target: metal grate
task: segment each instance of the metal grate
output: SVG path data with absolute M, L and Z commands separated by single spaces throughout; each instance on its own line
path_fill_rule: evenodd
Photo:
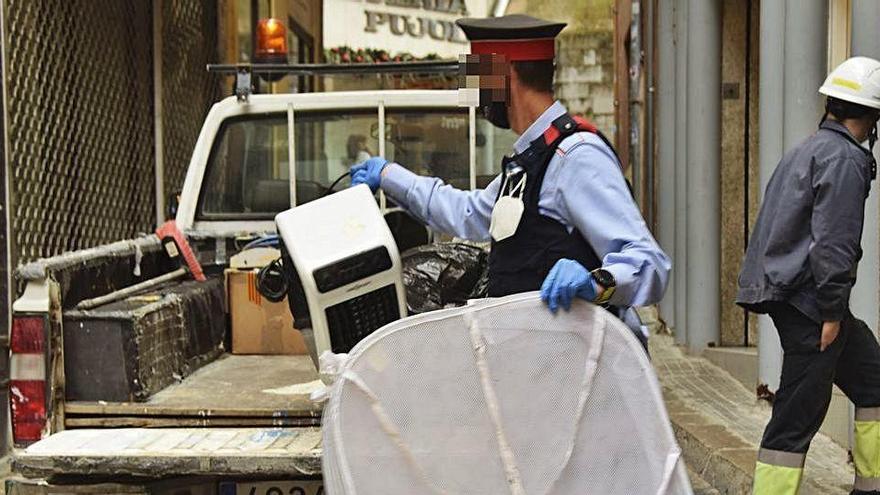
M 358 342 L 371 333 L 384 325 L 400 318 L 397 295 L 394 284 L 373 291 L 326 308 L 325 313 L 331 341 L 332 351 L 336 353 L 349 352 Z
M 132 236 L 151 229 L 153 221 L 153 149 L 151 15 L 150 3 L 137 0 L 80 0 L 50 1 L 10 0 L 5 3 L 9 158 L 14 262 L 21 262 Z
M 13 264 L 131 237 L 153 230 L 155 220 L 153 40 L 153 14 L 151 2 L 136 0 L 10 0 L 5 3 L 9 154 L 13 248 Z M 217 1 L 164 0 L 162 4 L 162 54 L 165 197 L 180 190 L 192 151 L 205 115 L 221 94 L 217 76 L 205 72 L 205 64 L 217 61 Z
M 162 5 L 162 46 L 164 155 L 166 204 L 171 196 L 181 190 L 191 155 L 203 121 L 212 104 L 223 96 L 219 75 L 205 71 L 206 64 L 219 62 L 217 1 L 163 0 Z

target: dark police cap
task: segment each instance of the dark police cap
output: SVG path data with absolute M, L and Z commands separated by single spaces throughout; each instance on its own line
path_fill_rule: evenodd
M 456 21 L 467 37 L 471 42 L 471 51 L 475 54 L 488 54 L 493 53 L 506 55 L 509 61 L 520 61 L 553 59 L 555 52 L 555 46 L 554 39 L 566 25 L 566 23 L 552 22 L 526 15 L 515 14 L 500 17 L 484 18 L 464 18 Z

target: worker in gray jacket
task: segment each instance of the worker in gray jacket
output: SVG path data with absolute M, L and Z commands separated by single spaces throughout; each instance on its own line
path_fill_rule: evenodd
M 856 406 L 856 427 L 853 454 L 856 470 L 854 493 L 880 493 L 880 347 L 871 330 L 849 312 L 849 301 L 861 252 L 865 202 L 877 169 L 871 149 L 877 137 L 877 123 L 880 116 L 880 62 L 859 56 L 845 62 L 830 74 L 819 92 L 826 95 L 826 114 L 817 132 L 784 155 L 768 184 L 739 279 L 737 303 L 753 312 L 769 313 L 778 332 L 784 352 L 781 382 L 774 401 L 772 416 L 763 436 L 754 478 L 754 494 L 798 494 L 806 453 L 827 412 L 833 384 L 837 384 Z M 859 144 L 869 140 L 869 150 Z

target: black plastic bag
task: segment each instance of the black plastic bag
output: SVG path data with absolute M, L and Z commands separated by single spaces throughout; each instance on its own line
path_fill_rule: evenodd
M 488 282 L 488 252 L 480 247 L 456 242 L 447 242 L 424 245 L 409 249 L 401 255 L 404 282 L 406 289 L 408 312 L 414 314 L 463 305 L 470 299 L 486 297 Z

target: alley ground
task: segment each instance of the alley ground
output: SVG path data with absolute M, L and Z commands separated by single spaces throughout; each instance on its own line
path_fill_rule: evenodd
M 675 346 L 670 335 L 652 335 L 650 342 L 652 361 L 658 374 L 671 420 L 689 470 L 696 474 L 694 488 L 697 493 L 715 493 L 701 483 L 703 479 L 723 494 L 748 494 L 750 490 L 757 450 L 764 427 L 770 417 L 770 407 L 768 403 L 756 400 L 754 391 L 749 391 L 731 375 L 703 358 L 688 356 Z M 848 494 L 853 480 L 853 467 L 848 461 L 848 451 L 820 432 L 813 442 L 807 460 L 802 494 Z
M 703 358 L 686 355 L 674 345 L 672 337 L 667 335 L 653 335 L 650 340 L 651 359 L 660 380 L 667 408 L 697 495 L 734 494 L 750 494 L 753 469 L 760 437 L 770 414 L 770 406 L 766 402 L 757 400 L 753 391 L 748 390 L 730 374 Z M 845 449 L 821 433 L 815 438 L 808 456 L 802 494 L 848 494 L 853 478 L 853 469 Z M 0 476 L 5 477 L 8 472 L 8 458 L 0 461 Z M 0 495 L 4 490 L 0 484 Z

